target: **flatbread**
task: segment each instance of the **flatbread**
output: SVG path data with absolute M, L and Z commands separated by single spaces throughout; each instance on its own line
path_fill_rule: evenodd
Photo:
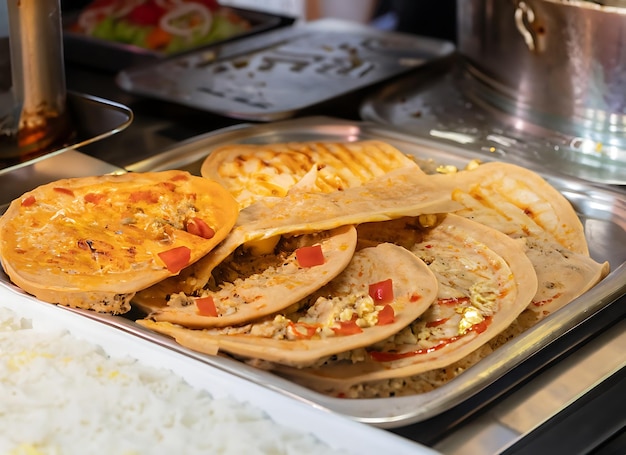
M 487 225 L 492 225 L 488 217 L 495 213 L 499 218 L 508 220 L 515 231 L 505 232 L 508 236 L 525 237 L 537 234 L 548 235 L 565 248 L 576 253 L 588 255 L 589 253 L 583 226 L 576 212 L 569 201 L 555 188 L 537 173 L 516 165 L 500 162 L 491 162 L 456 173 L 433 176 L 442 186 L 469 194 L 481 206 L 492 209 L 490 213 L 481 213 L 477 209 L 470 216 Z
M 204 161 L 201 168 L 201 175 L 219 182 L 230 191 L 242 209 L 265 197 L 284 197 L 291 188 L 307 176 L 311 176 L 311 182 L 307 186 L 310 192 L 330 192 L 358 186 L 374 178 L 392 170 L 403 167 L 410 167 L 419 172 L 416 162 L 390 144 L 375 140 L 351 142 L 300 142 L 261 144 L 229 144 L 213 150 Z
M 140 320 L 139 324 L 161 333 L 174 337 L 179 344 L 197 351 L 212 354 L 221 351 L 241 357 L 253 358 L 288 365 L 307 365 L 336 353 L 358 348 L 386 338 L 409 324 L 429 307 L 437 295 L 437 281 L 427 266 L 404 248 L 391 244 L 382 244 L 375 247 L 367 248 L 357 251 L 347 268 L 332 281 L 289 311 L 285 311 L 244 327 L 234 327 L 223 330 L 194 330 L 168 323 Z M 393 287 L 393 300 L 388 303 L 377 305 L 369 295 L 369 286 L 391 279 Z M 383 322 L 382 309 L 388 306 L 393 309 L 391 321 Z M 352 330 L 338 330 L 344 324 L 348 324 L 353 329 L 356 324 L 362 329 L 357 333 L 345 333 Z
M 524 253 L 522 244 L 495 230 L 449 213 L 441 223 L 426 232 L 421 240 L 409 249 L 426 262 L 437 278 L 439 286 L 437 299 L 423 315 L 403 330 L 386 340 L 368 346 L 362 354 L 345 356 L 319 367 L 301 369 L 277 368 L 279 373 L 305 385 L 327 393 L 343 395 L 355 384 L 373 381 L 406 377 L 450 365 L 478 349 L 514 321 L 527 306 L 536 292 L 537 280 L 532 265 Z M 403 237 L 402 231 L 394 224 L 391 236 Z M 385 223 L 379 223 L 382 231 Z
M 365 222 L 390 220 L 395 218 L 425 214 L 447 213 L 461 208 L 461 204 L 451 201 L 450 189 L 437 185 L 433 177 L 408 168 L 402 168 L 378 177 L 358 187 L 330 193 L 291 193 L 284 197 L 263 199 L 240 211 L 238 220 L 230 234 L 216 249 L 175 278 L 165 280 L 149 291 L 152 296 L 160 294 L 164 296 L 180 292 L 191 294 L 205 287 L 211 279 L 213 269 L 244 243 L 269 239 L 284 234 L 293 234 L 324 231 L 344 225 L 354 225 Z M 144 298 L 140 292 L 138 299 Z
M 15 284 L 43 301 L 104 312 L 123 313 L 130 309 L 129 301 L 136 292 L 179 272 L 180 268 L 193 263 L 206 254 L 225 238 L 233 226 L 238 214 L 238 205 L 229 193 L 218 183 L 180 171 L 169 171 L 158 173 L 109 175 L 61 180 L 38 187 L 12 202 L 0 221 L 0 258 L 7 274 Z
M 148 317 L 157 321 L 164 321 L 196 328 L 221 327 L 245 323 L 279 311 L 295 303 L 326 284 L 343 270 L 351 260 L 357 243 L 356 229 L 350 225 L 326 232 L 302 235 L 291 241 L 294 245 L 288 250 L 257 257 L 249 255 L 233 255 L 219 266 L 227 273 L 226 282 L 221 282 L 193 296 L 182 294 L 171 296 L 166 304 L 161 293 L 156 294 L 150 299 L 150 292 L 146 291 L 134 304 L 149 313 Z M 308 267 L 299 266 L 296 256 L 298 247 L 320 245 L 324 256 L 324 264 Z M 198 298 L 205 298 L 210 296 L 213 300 L 216 310 L 215 317 L 200 313 L 195 303 Z
M 446 185 L 453 189 L 452 198 L 464 206 L 457 214 L 498 230 L 512 238 L 524 240 L 525 252 L 533 264 L 539 284 L 537 293 L 527 309 L 535 315 L 524 314 L 521 329 L 525 330 L 546 316 L 554 312 L 585 292 L 609 274 L 609 262 L 599 263 L 589 257 L 587 244 L 583 227 L 573 207 L 560 193 L 534 172 L 512 165 L 501 163 L 488 163 L 469 171 L 463 171 L 455 175 L 441 176 Z

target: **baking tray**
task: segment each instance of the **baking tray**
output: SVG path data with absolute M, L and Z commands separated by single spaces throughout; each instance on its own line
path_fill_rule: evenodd
M 42 155 L 26 161 L 12 161 L 6 160 L 0 161 L 0 176 L 11 173 L 15 175 L 15 171 L 60 154 L 80 148 L 113 135 L 127 128 L 133 122 L 133 114 L 132 110 L 121 104 L 90 95 L 68 91 L 66 97 L 66 107 L 73 131 L 71 138 L 63 145 Z M 2 199 L 6 201 L 8 191 L 2 188 Z M 8 180 L 8 177 L 3 177 L 3 182 Z
M 554 343 L 565 334 L 615 303 L 626 291 L 626 193 L 614 189 L 597 187 L 581 179 L 562 176 L 543 171 L 542 175 L 571 201 L 583 222 L 591 256 L 598 261 L 609 261 L 612 271 L 602 282 L 582 296 L 484 359 L 455 379 L 431 392 L 405 397 L 351 400 L 328 397 L 280 378 L 270 373 L 252 368 L 227 358 L 204 356 L 182 348 L 168 338 L 151 333 L 124 317 L 107 317 L 88 312 L 83 313 L 169 347 L 180 352 L 287 394 L 344 415 L 358 421 L 386 428 L 398 427 L 422 421 L 448 410 L 472 397 L 540 351 Z M 201 163 L 213 148 L 229 143 L 264 143 L 298 141 L 352 141 L 368 139 L 382 140 L 416 157 L 426 170 L 433 169 L 437 163 L 451 164 L 462 168 L 468 160 L 485 157 L 469 150 L 420 138 L 370 122 L 357 122 L 324 117 L 309 117 L 269 124 L 239 125 L 192 138 L 156 156 L 127 167 L 130 172 L 141 172 L 183 168 L 199 176 Z M 518 383 L 524 379 L 520 373 Z
M 207 391 L 215 398 L 230 398 L 240 402 L 246 402 L 264 412 L 273 420 L 279 424 L 305 434 L 310 434 L 336 451 L 347 454 L 381 453 L 434 455 L 438 452 L 388 432 L 366 426 L 271 390 L 256 383 L 217 368 L 207 368 L 204 363 L 189 356 L 182 356 L 165 347 L 159 346 L 145 339 L 83 317 L 70 311 L 65 311 L 53 305 L 39 301 L 25 294 L 20 290 L 6 283 L 6 275 L 0 288 L 0 307 L 9 308 L 21 317 L 31 319 L 35 330 L 53 331 L 60 330 L 67 331 L 78 340 L 98 345 L 110 356 L 136 359 L 143 365 L 159 369 L 168 368 L 194 387 Z
M 455 45 L 445 41 L 406 34 L 382 31 L 366 25 L 330 18 L 299 24 L 250 37 L 209 50 L 190 53 L 151 64 L 122 70 L 117 76 L 118 85 L 129 92 L 180 104 L 234 118 L 257 121 L 273 121 L 292 117 L 302 110 L 366 87 L 406 72 L 452 53 Z
M 438 66 L 432 66 L 422 71 L 398 78 L 368 96 L 360 105 L 360 117 L 364 120 L 371 121 L 415 135 L 479 152 L 494 159 L 502 159 L 529 167 L 584 179 L 596 183 L 626 185 L 626 135 L 618 132 L 570 132 L 557 130 L 543 125 L 542 119 L 524 119 L 516 117 L 505 99 L 469 74 L 462 59 L 457 56 Z
M 71 26 L 77 19 L 79 11 L 69 11 L 63 13 L 63 32 L 64 54 L 67 61 L 83 64 L 95 68 L 112 72 L 116 72 L 128 67 L 141 65 L 167 58 L 164 53 L 142 48 L 141 47 L 104 40 L 71 31 Z M 265 32 L 281 27 L 289 26 L 294 22 L 294 18 L 277 14 L 234 7 L 228 7 L 241 17 L 249 21 L 251 25 L 250 29 L 222 40 L 217 40 L 207 45 L 171 55 L 170 56 L 182 55 L 193 50 L 204 50 L 227 42 Z

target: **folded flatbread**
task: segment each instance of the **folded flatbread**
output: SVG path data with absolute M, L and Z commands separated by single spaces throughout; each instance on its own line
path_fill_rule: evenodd
M 340 356 L 322 366 L 302 369 L 279 367 L 278 372 L 317 390 L 336 395 L 344 395 L 356 384 L 384 379 L 402 378 L 449 365 L 478 349 L 510 324 L 527 306 L 536 292 L 537 280 L 532 265 L 524 253 L 522 244 L 497 231 L 466 219 L 450 214 L 439 224 L 423 233 L 422 238 L 409 249 L 426 262 L 437 278 L 439 286 L 437 299 L 422 316 L 386 340 L 371 344 L 360 352 Z M 407 219 L 404 228 L 395 221 L 388 228 L 381 222 L 372 230 L 378 232 L 387 231 L 390 237 L 405 238 L 403 230 L 412 231 L 414 223 Z
M 137 291 L 178 273 L 181 269 L 198 260 L 225 238 L 233 226 L 238 214 L 238 204 L 223 187 L 215 182 L 179 170 L 156 173 L 110 175 L 60 180 L 34 189 L 12 202 L 5 214 L 0 219 L 0 259 L 7 274 L 15 284 L 44 301 L 104 312 L 123 313 L 130 309 L 129 301 Z
M 286 239 L 287 247 L 278 246 L 274 252 L 260 256 L 233 254 L 220 264 L 214 275 L 220 276 L 218 282 L 194 296 L 189 296 L 182 293 L 170 296 L 168 301 L 164 302 L 162 294 L 158 294 L 152 299 L 148 298 L 150 293 L 146 292 L 133 303 L 148 313 L 148 317 L 157 321 L 166 321 L 194 328 L 221 327 L 245 323 L 276 312 L 292 305 L 326 284 L 343 270 L 351 260 L 357 243 L 356 229 L 349 225 L 329 231 L 303 235 Z M 297 258 L 298 248 L 320 245 L 325 262 L 312 266 L 300 266 Z M 213 314 L 207 314 L 199 311 L 197 302 L 210 297 L 215 307 Z
M 367 345 L 386 338 L 409 324 L 429 307 L 437 295 L 437 280 L 426 264 L 404 248 L 391 244 L 381 244 L 375 247 L 365 248 L 356 252 L 347 268 L 328 284 L 290 309 L 244 326 L 221 329 L 195 330 L 164 322 L 156 322 L 148 319 L 136 321 L 142 325 L 161 333 L 174 337 L 179 344 L 197 351 L 212 354 L 221 351 L 240 357 L 257 359 L 288 365 L 304 366 L 334 354 Z M 387 295 L 388 299 L 378 301 L 374 299 L 382 282 L 392 286 L 392 293 Z
M 450 189 L 436 184 L 432 177 L 412 168 L 404 167 L 375 178 L 361 186 L 330 193 L 291 193 L 279 198 L 265 198 L 240 211 L 238 219 L 232 231 L 222 243 L 191 268 L 187 268 L 177 277 L 158 283 L 154 289 L 147 290 L 150 298 L 160 295 L 164 296 L 181 292 L 191 294 L 205 287 L 211 279 L 213 269 L 242 245 L 275 237 L 284 234 L 293 234 L 324 231 L 344 225 L 355 225 L 363 222 L 388 220 L 404 216 L 413 216 L 424 214 L 446 213 L 459 209 L 461 205 L 451 200 Z M 144 299 L 143 293 L 139 293 L 137 299 Z

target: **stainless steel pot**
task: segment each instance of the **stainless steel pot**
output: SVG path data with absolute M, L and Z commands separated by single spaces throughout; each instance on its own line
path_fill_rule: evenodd
M 543 126 L 583 137 L 591 135 L 595 140 L 616 141 L 626 130 L 626 8 L 587 1 L 546 0 L 458 0 L 459 51 L 465 58 L 469 71 L 489 89 L 486 96 L 493 103 L 510 113 Z

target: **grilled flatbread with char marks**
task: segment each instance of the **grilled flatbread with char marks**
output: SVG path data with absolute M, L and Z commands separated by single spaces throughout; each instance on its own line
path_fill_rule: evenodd
M 222 351 L 240 357 L 258 359 L 288 365 L 304 366 L 339 352 L 358 348 L 386 338 L 409 324 L 429 307 L 437 295 L 437 281 L 427 266 L 404 248 L 391 244 L 382 244 L 357 251 L 347 268 L 328 284 L 290 309 L 244 326 L 221 329 L 195 330 L 168 323 L 140 319 L 138 323 L 156 331 L 174 337 L 179 344 L 194 350 L 210 354 Z M 378 285 L 390 279 L 393 290 L 392 301 L 378 304 L 370 294 L 369 285 Z
M 198 260 L 225 238 L 234 224 L 238 214 L 238 204 L 219 183 L 181 171 L 168 171 L 159 173 L 111 175 L 60 180 L 34 189 L 13 202 L 0 220 L 0 258 L 7 274 L 15 284 L 43 301 L 104 312 L 123 313 L 130 309 L 129 302 L 136 292 L 177 273 L 184 267 Z
M 392 170 L 403 167 L 410 167 L 420 173 L 419 168 L 413 160 L 389 144 L 375 140 L 352 142 L 297 142 L 274 144 L 229 144 L 213 150 L 202 164 L 201 174 L 218 182 L 228 189 L 243 208 L 264 197 L 282 197 L 305 176 L 313 173 L 313 179 L 309 186 L 309 191 L 322 192 L 330 192 L 358 186 L 374 178 Z
M 344 354 L 322 366 L 302 369 L 277 368 L 278 372 L 298 382 L 326 393 L 349 395 L 350 388 L 360 383 L 405 377 L 447 366 L 478 349 L 510 324 L 525 309 L 536 292 L 537 280 L 532 265 L 524 253 L 522 245 L 499 232 L 463 218 L 450 214 L 439 224 L 423 233 L 423 237 L 409 249 L 417 256 L 423 259 L 437 278 L 439 288 L 437 299 L 422 316 L 386 340 L 368 345 L 364 350 Z M 401 225 L 392 221 L 389 228 L 377 222 L 372 231 L 387 231 L 391 238 L 404 238 Z M 411 220 L 407 220 L 406 230 L 412 230 Z
M 165 305 L 161 294 L 151 300 L 146 298 L 149 294 L 145 293 L 142 299 L 133 303 L 148 313 L 148 317 L 157 321 L 165 321 L 196 328 L 221 327 L 246 323 L 250 321 L 281 310 L 295 303 L 324 285 L 340 273 L 349 263 L 354 253 L 357 241 L 356 229 L 350 225 L 330 231 L 294 237 L 288 240 L 289 249 L 277 248 L 280 252 L 265 255 L 258 257 L 236 253 L 219 265 L 215 275 L 224 277 L 218 282 L 194 296 L 188 296 L 182 293 L 172 296 Z M 319 245 L 324 257 L 324 264 L 305 267 L 300 266 L 297 258 L 298 248 Z M 211 297 L 216 312 L 212 315 L 200 313 L 196 301 Z

